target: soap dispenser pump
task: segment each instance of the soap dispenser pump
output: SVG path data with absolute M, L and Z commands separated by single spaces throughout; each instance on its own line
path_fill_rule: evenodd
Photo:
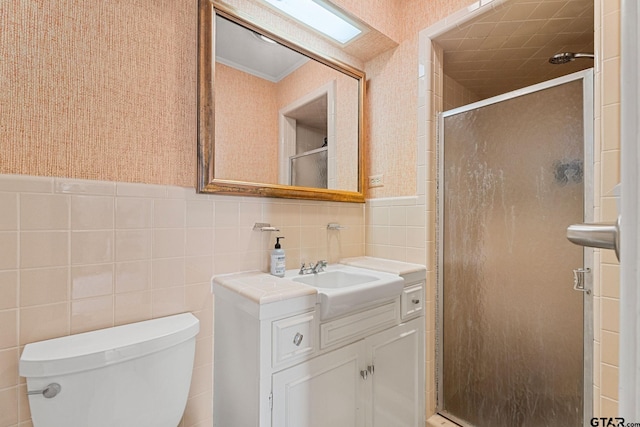
M 271 267 L 270 271 L 272 275 L 280 277 L 284 277 L 286 268 L 285 251 L 281 247 L 279 240 L 285 238 L 281 236 L 276 238 L 276 243 L 274 248 L 271 252 Z

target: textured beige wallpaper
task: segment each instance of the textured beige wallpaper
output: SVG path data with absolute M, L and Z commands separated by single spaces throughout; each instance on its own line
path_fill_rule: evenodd
M 219 178 L 262 183 L 278 183 L 278 107 L 276 103 L 277 91 L 277 84 L 216 62 L 214 93 L 216 97 L 215 126 L 216 149 L 215 154 L 215 176 Z
M 367 197 L 372 198 L 411 196 L 416 194 L 417 169 L 413 166 L 416 162 L 418 131 L 418 122 L 416 113 L 418 86 L 418 32 L 444 18 L 449 14 L 471 4 L 474 0 L 449 0 L 438 2 L 426 2 L 422 0 L 404 0 L 395 4 L 403 10 L 397 15 L 403 19 L 395 24 L 404 30 L 396 33 L 402 35 L 399 46 L 378 56 L 365 64 L 365 71 L 367 75 L 367 118 L 368 152 L 367 175 L 383 174 L 384 186 L 367 190 Z M 358 7 L 355 0 L 339 0 L 359 15 L 370 17 L 380 22 L 369 22 L 373 27 L 387 28 L 392 20 L 393 16 L 380 1 L 364 4 Z
M 278 83 L 278 107 L 283 108 L 328 83 L 334 81 L 336 88 L 336 109 L 334 118 L 336 131 L 336 170 L 337 180 L 334 188 L 345 190 L 355 191 L 357 189 L 358 177 L 357 159 L 358 147 L 357 141 L 358 135 L 358 84 L 357 80 L 342 73 L 315 61 L 310 61 Z
M 0 80 L 2 87 L 0 103 L 0 173 L 126 181 L 194 186 L 196 158 L 196 67 L 197 1 L 109 1 L 52 0 L 48 1 L 3 1 L 0 10 L 0 58 Z
M 0 11 L 0 24 L 3 31 L 0 41 L 0 80 L 3 89 L 0 98 L 0 173 L 33 175 L 194 186 L 196 158 L 196 85 L 197 1 L 175 2 L 169 1 L 85 2 L 77 0 L 4 2 Z M 369 85 L 369 173 L 385 173 L 385 187 L 371 191 L 371 198 L 415 194 L 415 171 L 405 166 L 415 164 L 416 119 L 415 110 L 417 55 L 417 31 L 471 2 L 467 0 L 452 0 L 436 5 L 415 0 L 401 3 L 402 13 L 390 13 L 389 5 L 380 1 L 363 6 L 347 0 L 337 2 L 394 39 L 407 35 L 399 47 L 375 58 L 366 65 Z

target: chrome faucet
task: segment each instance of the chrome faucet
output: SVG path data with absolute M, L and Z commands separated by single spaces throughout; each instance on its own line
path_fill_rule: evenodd
M 325 260 L 319 260 L 316 264 L 316 265 L 312 267 L 312 273 L 315 274 L 320 273 L 318 272 L 323 272 L 324 270 L 327 266 L 327 261 Z
M 305 267 L 305 262 L 301 263 L 301 266 L 298 274 L 300 275 L 309 274 L 311 273 L 314 267 L 311 263 L 309 267 Z
M 306 268 L 304 262 L 302 263 L 298 274 L 300 275 L 309 274 L 316 274 L 324 271 L 328 264 L 326 260 L 319 260 L 315 265 L 311 262 Z

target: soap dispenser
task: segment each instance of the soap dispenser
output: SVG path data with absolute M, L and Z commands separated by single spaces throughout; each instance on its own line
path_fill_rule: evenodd
M 276 238 L 276 243 L 274 248 L 271 252 L 271 266 L 270 273 L 275 276 L 284 277 L 286 268 L 285 251 L 281 247 L 279 240 L 285 238 L 281 236 Z

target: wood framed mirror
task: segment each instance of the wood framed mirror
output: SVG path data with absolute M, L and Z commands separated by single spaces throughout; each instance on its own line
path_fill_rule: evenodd
M 361 71 L 287 40 L 275 32 L 257 26 L 231 8 L 211 0 L 199 0 L 198 55 L 198 138 L 197 192 L 207 193 L 351 202 L 364 202 L 364 118 L 365 74 Z

